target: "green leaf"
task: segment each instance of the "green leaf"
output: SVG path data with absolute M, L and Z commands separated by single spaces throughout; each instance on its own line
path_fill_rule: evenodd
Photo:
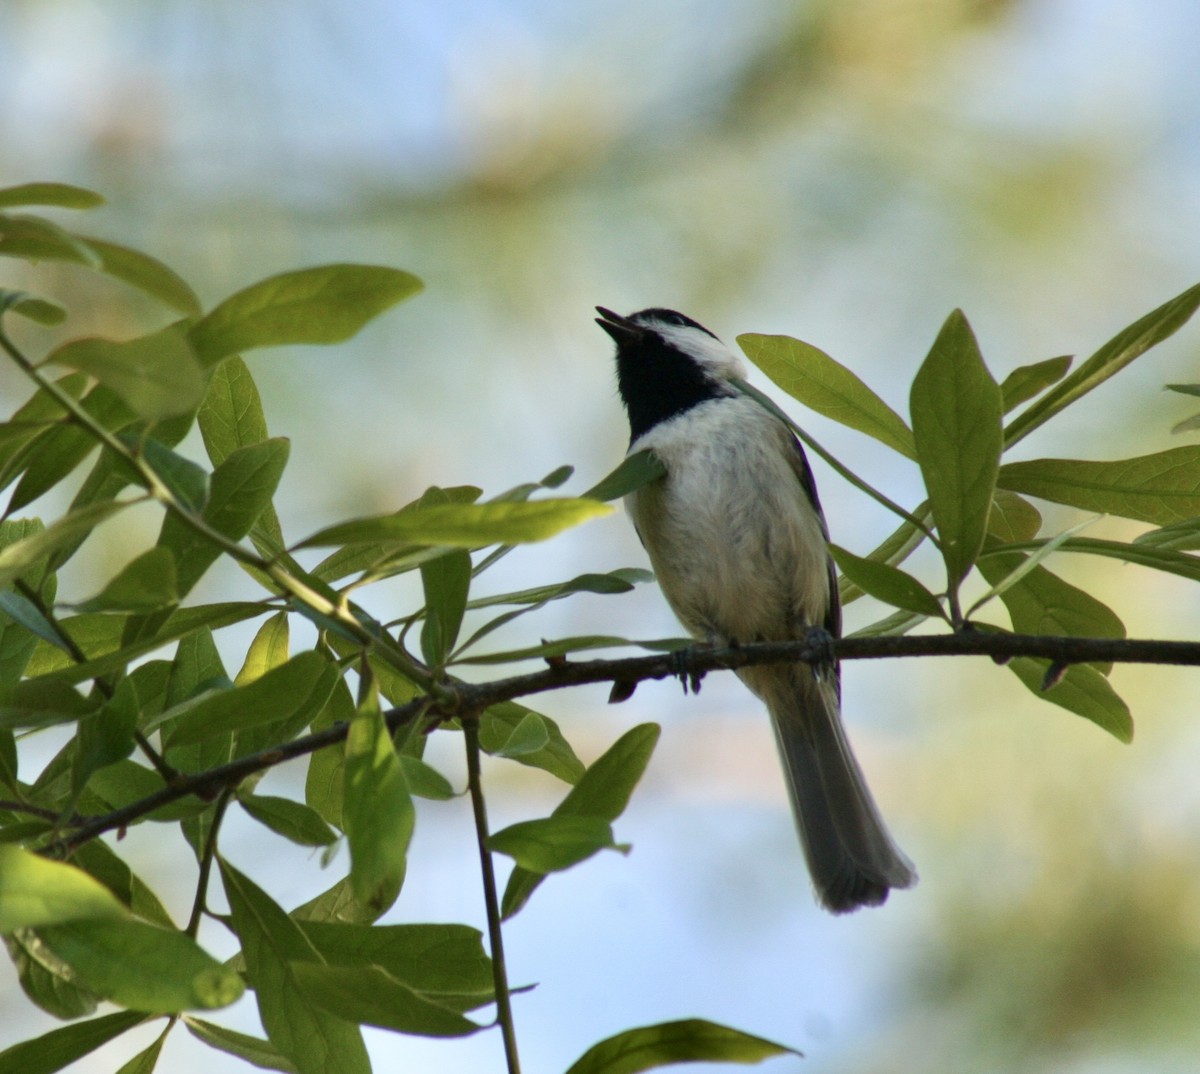
M 603 848 L 621 849 L 614 842 L 610 823 L 601 817 L 566 814 L 516 823 L 491 835 L 488 842 L 490 850 L 512 857 L 518 865 L 532 872 L 547 873 L 564 870 L 590 857 Z
M 290 621 L 287 611 L 280 611 L 266 619 L 257 631 L 235 680 L 237 686 L 247 686 L 271 671 L 285 664 L 290 658 Z
M 24 929 L 4 935 L 4 944 L 18 974 L 18 981 L 29 1000 L 43 1010 L 57 1018 L 66 1020 L 89 1016 L 95 1013 L 100 1003 L 100 998 L 74 982 L 74 972 L 43 943 L 36 930 Z
M 202 311 L 200 301 L 190 286 L 168 266 L 148 254 L 97 238 L 79 237 L 100 260 L 100 268 L 106 274 L 136 288 L 171 309 L 188 317 L 198 317 Z
M 1042 517 L 1039 511 L 1025 499 L 1007 490 L 998 488 L 994 493 L 992 507 L 988 521 L 988 534 L 1005 544 L 1031 540 L 1037 536 L 1042 524 Z
M 174 928 L 174 922 L 157 897 L 113 850 L 102 840 L 94 840 L 74 850 L 72 861 L 102 883 L 127 907 L 138 917 L 169 928 Z
M 553 816 L 590 816 L 613 822 L 624 812 L 635 787 L 642 776 L 660 736 L 660 726 L 651 723 L 637 726 L 624 733 L 607 751 L 590 766 L 553 812 Z M 510 875 L 502 900 L 503 917 L 509 918 L 521 909 L 544 878 L 544 874 L 517 866 Z
M 1005 489 L 1092 511 L 1141 520 L 1162 526 L 1200 516 L 1200 445 L 1188 445 L 1149 455 L 1108 462 L 1062 459 L 1043 459 L 1007 464 L 1000 468 L 998 483 Z
M 232 540 L 239 540 L 245 536 L 270 504 L 287 462 L 290 447 L 286 440 L 274 439 L 234 450 L 214 471 L 211 478 L 211 490 L 202 517 L 213 529 Z M 172 514 L 164 517 L 157 545 L 174 552 L 177 570 L 177 582 L 180 596 L 186 596 L 221 553 L 220 547 Z
M 814 346 L 786 336 L 747 334 L 738 337 L 737 341 L 747 355 L 777 386 L 814 411 L 872 437 L 910 459 L 917 458 L 912 433 L 901 417 L 881 399 L 854 373 Z
M 73 1025 L 61 1027 L 36 1038 L 18 1043 L 0 1053 L 0 1074 L 53 1074 L 147 1020 L 146 1014 L 134 1011 L 123 1011 Z
M 217 962 L 184 933 L 128 918 L 116 920 L 86 920 L 44 927 L 39 931 L 45 943 L 75 970 L 83 984 L 98 995 L 132 1009 L 156 1013 L 174 1013 L 187 1009 L 209 1009 L 227 1006 L 241 997 L 244 987 L 238 974 Z
M 912 384 L 910 404 L 915 442 L 952 594 L 971 568 L 983 544 L 1002 447 L 1000 391 L 984 363 L 973 334 L 962 312 L 956 310 L 947 320 Z
M 8 587 L 41 559 L 82 535 L 88 534 L 102 522 L 128 506 L 124 503 L 108 502 L 69 512 L 47 527 L 7 546 L 0 554 L 0 589 Z
M 612 509 L 595 500 L 562 498 L 518 503 L 448 504 L 408 509 L 392 514 L 359 519 L 329 527 L 308 538 L 297 547 L 310 547 L 353 544 L 412 544 L 481 547 L 492 544 L 515 544 L 540 541 L 587 520 L 610 513 Z
M 155 1068 L 170 1027 L 168 1026 L 150 1045 L 119 1068 L 116 1074 L 152 1074 Z
M 178 600 L 175 582 L 175 563 L 170 551 L 162 548 L 152 548 L 129 562 L 95 597 L 74 606 L 79 612 L 122 612 L 145 613 L 176 604 Z
M 395 269 L 367 265 L 334 264 L 283 273 L 258 282 L 226 299 L 193 327 L 191 337 L 197 353 L 208 367 L 232 354 L 260 347 L 300 344 L 324 344 L 340 342 L 352 337 L 369 321 L 398 302 L 418 292 L 423 285 L 414 275 Z
M 1200 518 L 1191 518 L 1139 534 L 1134 539 L 1133 543 L 1147 547 L 1168 549 L 1178 551 L 1194 551 L 1200 548 Z
M 448 779 L 433 767 L 418 758 L 403 754 L 398 754 L 406 782 L 412 795 L 434 800 L 444 801 L 455 797 L 455 791 Z
M 895 607 L 929 617 L 944 618 L 945 614 L 938 600 L 921 582 L 906 572 L 882 562 L 860 557 L 839 546 L 831 545 L 830 550 L 839 568 L 849 581 L 866 593 Z
M 298 712 L 310 711 L 315 713 L 328 697 L 337 679 L 336 667 L 320 653 L 312 650 L 301 653 L 246 685 L 232 690 L 212 691 L 167 710 L 151 722 L 150 727 L 170 723 L 169 740 L 172 746 L 198 742 L 210 737 L 293 718 Z
M 564 582 L 534 587 L 523 590 L 470 599 L 466 608 L 473 609 L 509 604 L 541 606 L 548 602 L 580 593 L 606 594 L 619 594 L 632 591 L 636 584 L 653 581 L 653 572 L 640 568 L 622 568 L 602 574 L 586 573 Z
M 300 987 L 315 1005 L 350 1022 L 367 1024 L 403 1033 L 434 1037 L 453 1037 L 469 1035 L 483 1028 L 455 1011 L 427 999 L 377 966 L 363 965 L 350 967 L 328 966 L 313 962 L 295 962 L 291 968 Z
M 29 296 L 20 299 L 11 306 L 12 311 L 40 325 L 49 327 L 59 325 L 67 319 L 67 311 L 57 304 L 40 298 Z
M 425 617 L 421 633 L 421 651 L 426 662 L 433 667 L 442 667 L 455 645 L 465 610 L 471 582 L 472 566 L 469 554 L 464 550 L 458 550 L 423 564 L 420 568 L 426 604 Z
M 194 1037 L 213 1048 L 234 1056 L 259 1068 L 280 1071 L 284 1074 L 295 1074 L 297 1068 L 285 1059 L 270 1042 L 184 1014 L 182 1021 L 185 1027 Z
M 1005 430 L 1005 445 L 1011 446 L 1069 405 L 1107 380 L 1155 345 L 1172 335 L 1188 321 L 1200 305 L 1200 285 L 1196 285 L 1160 306 L 1117 334 L 1068 376 L 1048 391 L 1012 421 Z
M 107 386 L 123 399 L 137 415 L 152 421 L 193 411 L 201 402 L 205 389 L 204 377 L 185 333 L 179 325 L 171 325 L 150 334 L 125 341 L 116 341 L 93 337 L 71 341 L 50 354 L 45 360 L 85 372 Z
M 545 659 L 569 655 L 573 653 L 597 649 L 628 647 L 634 645 L 653 651 L 673 651 L 693 643 L 690 639 L 672 639 L 659 642 L 633 641 L 622 637 L 605 635 L 587 635 L 552 640 L 524 648 L 461 658 L 458 663 L 480 665 L 506 663 L 527 659 Z
M 34 445 L 45 438 L 65 416 L 66 410 L 54 395 L 44 387 L 40 389 L 13 414 L 11 419 L 0 427 L 0 487 L 6 487 L 28 464 Z M 72 373 L 53 382 L 56 389 L 76 400 L 82 396 L 89 383 L 88 378 L 79 373 Z
M 1069 370 L 1073 357 L 1068 355 L 1049 359 L 1017 368 L 1010 373 L 1001 384 L 1004 412 L 1007 414 L 1060 380 Z
M 51 206 L 81 210 L 90 209 L 104 204 L 106 199 L 98 193 L 76 185 L 54 182 L 31 182 L 0 189 L 0 209 L 32 205 Z
M 342 828 L 343 820 L 345 748 L 341 743 L 315 751 L 309 758 L 305 789 L 305 800 L 327 823 Z M 323 730 L 337 722 L 348 722 L 354 717 L 355 708 L 348 684 L 343 676 L 336 684 L 328 702 L 311 724 L 314 733 Z
M 29 261 L 56 260 L 81 264 L 97 270 L 100 266 L 100 258 L 87 243 L 55 224 L 39 217 L 21 214 L 0 214 L 0 255 L 19 258 Z
M 287 914 L 250 880 L 221 858 L 219 862 L 233 927 L 242 942 L 242 952 L 250 985 L 254 990 L 261 1020 L 272 1044 L 295 1066 L 299 1074 L 370 1074 L 371 1068 L 359 1028 L 328 1013 L 310 1002 L 296 980 L 292 968 L 297 961 L 318 961 L 318 956 L 299 927 Z
M 785 1054 L 801 1055 L 797 1051 L 764 1039 L 700 1019 L 689 1019 L 627 1030 L 596 1044 L 568 1069 L 567 1074 L 632 1074 L 674 1064 L 697 1062 L 732 1062 L 749 1064 Z
M 368 927 L 364 925 L 303 920 L 300 925 L 306 936 L 325 962 L 344 967 L 378 966 L 391 976 L 427 998 L 460 1011 L 481 1006 L 495 998 L 491 962 L 483 948 L 481 934 L 477 929 L 455 924 L 409 924 Z
M 538 714 L 550 737 L 546 746 L 538 751 L 514 755 L 512 759 L 526 765 L 544 770 L 566 783 L 575 784 L 584 772 L 584 767 L 554 721 L 543 714 Z M 479 735 L 481 748 L 489 754 L 501 748 L 511 740 L 514 730 L 532 710 L 514 700 L 490 706 L 480 717 Z
M 137 693 L 130 676 L 120 681 L 112 697 L 94 714 L 84 717 L 79 721 L 72 770 L 72 794 L 77 796 L 94 772 L 131 756 L 135 746 L 134 734 L 138 727 L 140 712 Z
M 85 872 L 73 865 L 52 861 L 11 845 L 0 844 L 0 934 L 22 928 L 43 926 L 84 919 L 121 918 L 126 916 L 126 910 L 107 888 Z
M 301 846 L 325 846 L 336 842 L 338 836 L 325 822 L 315 810 L 303 804 L 281 797 L 256 795 L 244 792 L 238 794 L 238 801 L 250 816 L 274 832 Z
M 212 373 L 204 400 L 197 414 L 197 420 L 208 455 L 214 466 L 218 466 L 236 449 L 265 441 L 269 436 L 265 415 L 258 390 L 247 366 L 241 358 L 235 355 L 221 363 Z
M 586 498 L 607 502 L 621 498 L 665 476 L 666 470 L 662 462 L 650 450 L 642 450 L 626 457 L 619 466 L 584 494 Z
M 352 886 L 356 899 L 381 912 L 392 905 L 399 893 L 405 876 L 407 853 L 415 822 L 415 811 L 402 769 L 379 707 L 378 695 L 372 686 L 351 722 L 346 742 L 345 785 L 343 825 L 350 845 Z
M 1016 583 L 999 594 L 1011 617 L 1013 629 L 1018 634 L 1121 638 L 1126 636 L 1124 624 L 1110 608 L 1088 593 L 1068 583 L 1042 566 L 1037 566 Z M 1020 554 L 985 555 L 979 562 L 980 571 L 991 585 L 995 585 L 1021 566 L 1026 557 Z
M 507 738 L 501 743 L 490 748 L 487 752 L 493 756 L 517 758 L 527 754 L 535 753 L 545 748 L 549 742 L 549 731 L 545 721 L 538 713 L 529 710 L 512 729 Z
M 1015 658 L 1008 665 L 1013 672 L 1032 693 L 1096 724 L 1124 743 L 1131 743 L 1133 735 L 1133 721 L 1127 705 L 1116 693 L 1105 676 L 1093 666 L 1082 664 L 1070 665 L 1060 680 L 1048 692 L 1041 688 L 1051 661 L 1032 658 Z
M 30 600 L 14 590 L 0 591 L 0 610 L 12 622 L 6 625 L 18 625 L 38 638 L 66 651 L 66 646 L 61 635 L 49 618 Z M 25 648 L 26 656 L 31 653 L 36 638 L 26 638 L 28 644 Z M 0 682 L 12 681 L 12 677 L 0 677 Z M 15 632 L 12 641 L 17 641 L 19 633 Z M 19 671 L 15 678 L 21 677 Z

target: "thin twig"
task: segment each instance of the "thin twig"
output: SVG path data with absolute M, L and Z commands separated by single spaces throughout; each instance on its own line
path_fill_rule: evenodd
M 473 715 L 462 719 L 467 762 L 468 786 L 472 804 L 479 854 L 493 971 L 493 978 L 498 1022 L 501 1028 L 508 1074 L 521 1074 L 503 944 L 501 916 L 492 856 L 488 843 L 489 835 L 481 773 L 478 716 Z
M 217 841 L 223 817 L 233 793 L 232 788 L 226 788 L 221 794 L 215 804 L 210 826 L 200 858 L 195 899 L 185 932 L 193 939 L 197 937 L 199 925 L 206 908 L 208 883 L 213 862 L 216 855 Z

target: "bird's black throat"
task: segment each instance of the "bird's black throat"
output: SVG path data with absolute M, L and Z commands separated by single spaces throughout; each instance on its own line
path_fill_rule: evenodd
M 618 388 L 629 419 L 632 443 L 655 426 L 710 400 L 731 395 L 730 389 L 714 380 L 692 359 L 666 343 L 652 331 L 638 337 L 619 340 L 616 358 Z

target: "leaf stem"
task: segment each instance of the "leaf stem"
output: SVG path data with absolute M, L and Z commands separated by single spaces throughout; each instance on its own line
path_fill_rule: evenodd
M 479 852 L 493 969 L 493 977 L 498 1021 L 501 1027 L 508 1074 L 521 1074 L 503 945 L 501 917 L 492 857 L 488 844 L 488 827 L 481 775 L 478 715 L 462 717 L 468 772 L 468 784 L 473 810 Z
M 195 899 L 185 933 L 195 941 L 197 937 L 199 925 L 206 908 L 207 890 L 213 862 L 215 860 L 218 836 L 224 814 L 233 794 L 233 789 L 228 787 L 218 796 L 208 834 L 200 860 Z

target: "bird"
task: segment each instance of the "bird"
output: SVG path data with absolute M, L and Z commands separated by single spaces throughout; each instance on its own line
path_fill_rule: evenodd
M 702 324 L 672 309 L 648 308 L 625 317 L 598 305 L 596 321 L 616 344 L 617 387 L 630 425 L 629 456 L 648 450 L 660 461 L 664 475 L 625 496 L 625 508 L 646 551 L 663 595 L 679 621 L 698 642 L 720 646 L 841 636 L 841 610 L 828 533 L 811 469 L 801 445 L 785 421 L 736 386 L 747 375 L 741 359 Z M 840 717 L 840 669 L 831 655 L 825 667 L 801 663 L 761 665 L 736 670 L 741 680 L 766 706 L 772 721 L 800 839 L 818 903 L 836 915 L 884 903 L 891 889 L 906 889 L 917 883 L 916 869 L 891 838 L 852 751 Z

